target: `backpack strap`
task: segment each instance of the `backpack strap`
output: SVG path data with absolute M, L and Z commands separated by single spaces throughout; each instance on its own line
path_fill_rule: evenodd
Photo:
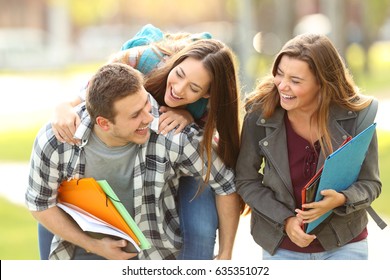
M 366 128 L 374 122 L 376 115 L 378 107 L 378 101 L 377 99 L 373 99 L 371 103 L 367 108 L 360 112 L 359 112 L 357 120 L 357 134 L 364 130 Z M 383 229 L 388 225 L 384 221 L 376 212 L 370 205 L 366 210 L 369 213 L 372 218 L 381 229 Z
M 366 108 L 360 112 L 359 112 L 357 120 L 357 134 L 361 132 L 374 122 L 377 113 L 378 107 L 378 101 L 377 99 L 373 99 L 370 105 Z
M 376 223 L 382 230 L 387 226 L 386 222 L 381 218 L 371 206 L 369 206 L 366 210 L 370 215 L 372 218 Z

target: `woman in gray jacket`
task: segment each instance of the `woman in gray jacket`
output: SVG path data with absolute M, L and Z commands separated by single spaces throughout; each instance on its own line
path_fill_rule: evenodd
M 323 164 L 326 157 L 341 145 L 348 136 L 355 136 L 360 128 L 357 122 L 377 101 L 371 97 L 360 94 L 334 45 L 325 35 L 304 34 L 298 36 L 287 42 L 277 56 L 272 67 L 272 74 L 261 82 L 246 102 L 246 113 L 242 133 L 242 144 L 236 168 L 236 185 L 239 193 L 252 210 L 251 232 L 255 241 L 263 248 L 263 259 L 368 259 L 366 208 L 380 195 L 381 183 L 379 176 L 377 138 L 375 132 L 357 180 L 347 190 L 340 192 L 329 189 L 322 191 L 323 200 L 302 205 L 301 190 Z M 308 235 L 303 229 L 303 224 L 311 222 L 330 210 L 333 214 Z M 310 210 L 302 211 L 302 206 Z

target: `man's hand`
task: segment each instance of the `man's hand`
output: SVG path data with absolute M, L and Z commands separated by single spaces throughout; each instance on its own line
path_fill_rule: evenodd
M 137 256 L 137 253 L 128 253 L 123 250 L 127 245 L 127 241 L 122 239 L 123 240 L 116 240 L 109 237 L 105 237 L 101 239 L 95 239 L 96 241 L 95 243 L 94 241 L 92 246 L 87 246 L 90 248 L 86 248 L 87 251 L 101 256 L 107 259 L 114 260 L 127 260 L 133 258 Z

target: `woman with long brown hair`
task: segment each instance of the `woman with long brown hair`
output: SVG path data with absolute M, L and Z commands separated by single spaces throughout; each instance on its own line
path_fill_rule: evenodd
M 252 210 L 252 225 L 251 232 L 255 241 L 263 248 L 263 259 L 367 259 L 368 254 L 367 241 L 367 216 L 366 209 L 381 193 L 381 183 L 379 175 L 377 138 L 375 132 L 357 180 L 345 191 L 337 192 L 331 188 L 322 191 L 323 199 L 317 202 L 302 203 L 302 189 L 322 166 L 326 157 L 340 146 L 347 137 L 356 135 L 359 130 L 359 121 L 376 102 L 373 98 L 360 93 L 335 47 L 325 35 L 303 34 L 288 41 L 276 57 L 271 69 L 271 75 L 262 80 L 249 98 L 246 104 L 246 112 L 242 133 L 242 143 L 236 169 L 236 184 L 239 193 Z M 333 214 L 312 232 L 306 233 L 303 228 L 304 223 L 310 223 L 331 210 Z

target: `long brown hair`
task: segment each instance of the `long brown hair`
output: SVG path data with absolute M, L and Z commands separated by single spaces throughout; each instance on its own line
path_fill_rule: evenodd
M 319 107 L 316 113 L 316 119 L 318 123 L 320 138 L 321 149 L 325 155 L 329 155 L 333 151 L 331 143 L 331 137 L 328 128 L 328 119 L 330 104 L 336 104 L 349 110 L 358 111 L 368 106 L 371 102 L 372 98 L 360 94 L 343 60 L 337 50 L 329 39 L 325 35 L 311 34 L 303 34 L 297 36 L 286 43 L 275 59 L 272 68 L 272 73 L 259 83 L 255 90 L 251 93 L 245 105 L 248 111 L 261 109 L 264 117 L 270 117 L 278 106 L 280 106 L 280 101 L 278 91 L 273 81 L 274 76 L 276 75 L 281 58 L 285 55 L 292 58 L 306 62 L 317 81 L 320 86 L 319 97 L 320 98 Z
M 228 167 L 235 168 L 236 161 L 238 156 L 240 143 L 240 129 L 239 106 L 240 99 L 239 90 L 239 83 L 235 56 L 229 47 L 218 40 L 212 39 L 196 40 L 168 59 L 164 65 L 148 74 L 145 79 L 145 89 L 154 96 L 160 105 L 165 105 L 164 98 L 167 82 L 167 78 L 171 70 L 187 58 L 190 57 L 201 61 L 211 76 L 211 82 L 209 92 L 210 95 L 207 119 L 204 128 L 204 135 L 201 147 L 206 152 L 207 158 L 207 173 L 205 183 L 209 178 L 212 162 L 211 153 L 213 146 L 213 138 L 216 131 L 218 132 L 219 141 L 216 149 L 219 156 Z

